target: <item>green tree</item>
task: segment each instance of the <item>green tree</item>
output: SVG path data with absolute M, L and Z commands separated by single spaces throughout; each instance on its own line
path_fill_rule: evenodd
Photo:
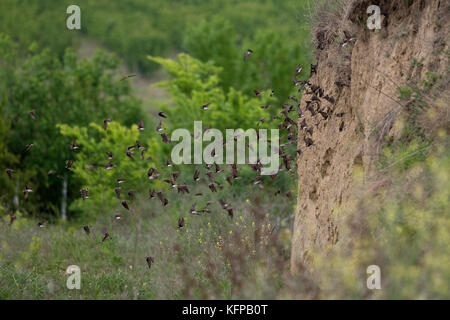
M 204 62 L 212 62 L 215 66 L 222 67 L 221 80 L 221 87 L 226 90 L 233 87 L 248 95 L 252 95 L 254 90 L 274 89 L 278 105 L 285 102 L 288 96 L 297 93 L 292 81 L 298 63 L 304 67 L 302 74 L 298 76 L 298 80 L 308 78 L 310 61 L 307 47 L 303 41 L 286 41 L 275 31 L 267 31 L 257 32 L 254 37 L 247 39 L 240 39 L 232 24 L 223 18 L 217 18 L 209 21 L 205 20 L 197 24 L 191 24 L 185 35 L 184 44 L 187 51 L 194 57 Z M 244 54 L 249 48 L 254 52 L 249 59 L 244 59 Z
M 101 51 L 96 52 L 91 60 L 78 61 L 73 50 L 67 50 L 62 62 L 47 49 L 37 53 L 31 50 L 25 60 L 20 59 L 14 51 L 14 46 L 3 35 L 0 50 L 0 80 L 2 84 L 2 115 L 11 125 L 7 135 L 8 149 L 19 158 L 19 164 L 14 168 L 17 172 L 28 173 L 19 183 L 22 189 L 28 181 L 34 190 L 28 201 L 22 202 L 21 206 L 28 210 L 51 214 L 57 211 L 63 195 L 61 188 L 65 181 L 69 180 L 69 202 L 77 192 L 79 185 L 71 179 L 69 172 L 65 167 L 66 161 L 73 158 L 73 152 L 68 147 L 72 139 L 61 135 L 55 124 L 62 123 L 85 126 L 92 121 L 102 124 L 104 118 L 109 118 L 127 125 L 138 122 L 143 117 L 138 100 L 132 96 L 129 84 L 125 81 L 118 81 L 113 75 L 119 64 L 119 60 Z M 24 151 L 26 145 L 31 143 L 35 144 L 28 152 Z M 33 109 L 35 119 L 29 114 Z M 49 176 L 48 171 L 57 173 Z
M 156 57 L 149 57 L 149 59 L 162 65 L 173 79 L 159 83 L 161 87 L 166 87 L 174 103 L 170 106 L 165 105 L 161 106 L 170 116 L 170 123 L 174 128 L 178 127 L 192 129 L 194 121 L 202 121 L 205 126 L 216 128 L 224 132 L 228 128 L 240 128 L 244 129 L 255 128 L 262 117 L 269 120 L 270 116 L 268 112 L 260 107 L 271 102 L 270 90 L 265 92 L 259 97 L 251 97 L 232 87 L 225 91 L 221 85 L 221 78 L 222 68 L 214 66 L 211 62 L 202 62 L 183 53 L 178 55 L 178 61 Z M 202 106 L 210 102 L 209 110 L 202 110 Z
M 128 199 L 127 191 L 134 190 L 136 194 L 152 185 L 147 178 L 146 174 L 148 169 L 157 165 L 160 149 L 159 145 L 154 138 L 150 138 L 141 144 L 146 150 L 143 160 L 139 148 L 132 151 L 134 160 L 130 159 L 126 154 L 128 146 L 134 146 L 140 139 L 140 132 L 134 124 L 130 129 L 117 122 L 111 122 L 106 130 L 100 125 L 96 123 L 90 123 L 88 127 L 70 126 L 66 124 L 57 125 L 62 135 L 70 139 L 75 137 L 80 148 L 76 155 L 72 170 L 74 177 L 81 182 L 81 187 L 89 190 L 89 199 L 83 200 L 78 192 L 77 199 L 71 205 L 70 210 L 86 213 L 91 218 L 98 214 L 110 213 L 111 209 L 119 203 L 114 190 L 115 187 L 121 187 L 122 199 Z M 109 170 L 104 168 L 110 161 L 115 167 Z M 125 179 L 125 182 L 119 185 L 116 179 Z M 113 154 L 113 159 L 108 159 L 108 152 Z M 161 188 L 161 181 L 156 181 L 157 186 Z M 146 160 L 151 156 L 152 160 Z

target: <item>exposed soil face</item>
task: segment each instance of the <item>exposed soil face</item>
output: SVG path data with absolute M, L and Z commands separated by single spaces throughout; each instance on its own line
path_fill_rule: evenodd
M 370 183 L 380 145 L 379 134 L 395 137 L 395 118 L 388 115 L 390 111 L 405 107 L 406 102 L 398 101 L 398 87 L 404 87 L 407 83 L 425 80 L 428 72 L 446 74 L 448 63 L 449 1 L 438 0 L 349 1 L 349 6 L 342 14 L 338 26 L 329 25 L 329 30 L 315 30 L 318 68 L 316 74 L 312 75 L 310 83 L 318 86 L 324 90 L 324 94 L 335 99 L 331 102 L 321 98 L 319 106 L 313 108 L 321 110 L 323 114 L 307 111 L 307 101 L 312 101 L 312 95 L 304 94 L 301 105 L 306 125 L 314 130 L 307 132 L 299 127 L 299 147 L 303 151 L 298 159 L 299 191 L 292 243 L 291 266 L 292 271 L 298 270 L 299 266 L 309 262 L 309 253 L 339 243 L 340 220 L 337 213 L 339 208 L 346 206 L 355 192 L 353 179 L 355 168 L 360 167 L 364 173 L 364 184 Z M 372 4 L 381 6 L 382 30 L 369 31 L 365 27 L 368 16 L 367 7 Z M 344 30 L 355 39 L 343 46 Z M 314 145 L 306 147 L 304 137 L 312 139 Z

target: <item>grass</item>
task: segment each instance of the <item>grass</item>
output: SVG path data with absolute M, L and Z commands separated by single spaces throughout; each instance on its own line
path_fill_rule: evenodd
M 262 260 L 270 261 L 271 250 L 266 252 L 264 248 L 269 247 L 270 232 L 274 232 L 276 221 L 268 211 L 257 215 L 251 200 L 233 206 L 235 214 L 234 219 L 230 219 L 225 211 L 214 204 L 210 206 L 212 212 L 203 216 L 195 216 L 187 213 L 191 204 L 184 200 L 173 203 L 172 207 L 163 211 L 157 200 L 140 202 L 135 211 L 118 221 L 111 217 L 100 217 L 96 223 L 90 226 L 92 231 L 89 237 L 77 223 L 50 225 L 45 228 L 38 228 L 35 221 L 21 216 L 10 226 L 6 217 L 2 220 L 0 243 L 2 248 L 0 258 L 0 298 L 5 299 L 169 299 L 192 298 L 255 298 L 255 292 L 246 293 L 236 289 L 243 276 L 253 278 L 253 266 Z M 279 234 L 283 240 L 281 248 L 275 257 L 285 271 L 289 270 L 289 249 L 290 235 L 289 226 L 278 226 L 274 234 Z M 69 265 L 78 265 L 81 269 L 81 290 L 68 290 L 65 285 L 68 276 L 64 272 Z M 184 215 L 185 228 L 177 229 L 177 219 Z M 286 206 L 266 205 L 274 210 L 294 210 Z M 111 239 L 102 242 L 104 228 L 111 234 Z M 155 261 L 150 270 L 145 259 L 151 255 Z M 269 265 L 258 270 L 263 273 L 275 266 Z

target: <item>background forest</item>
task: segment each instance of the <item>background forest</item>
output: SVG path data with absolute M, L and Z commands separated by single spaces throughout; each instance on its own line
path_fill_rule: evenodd
M 166 166 L 172 147 L 162 142 L 157 127 L 160 121 L 168 134 L 175 128 L 192 128 L 195 119 L 215 128 L 278 128 L 279 121 L 273 119 L 290 96 L 301 97 L 291 81 L 297 66 L 305 66 L 297 80 L 308 80 L 314 50 L 311 38 L 311 1 L 245 0 L 151 0 L 79 0 L 82 27 L 80 31 L 66 29 L 66 8 L 74 1 L 30 0 L 1 0 L 0 5 L 0 204 L 0 299 L 135 299 L 328 298 L 343 297 L 366 298 L 365 283 L 351 287 L 354 283 L 342 257 L 336 258 L 337 274 L 348 280 L 329 280 L 332 270 L 318 280 L 317 275 L 303 274 L 292 276 L 289 272 L 290 244 L 297 192 L 297 176 L 294 160 L 291 170 L 281 170 L 276 179 L 263 176 L 264 188 L 255 179 L 254 170 L 246 165 L 238 165 L 239 177 L 230 188 L 225 177 L 232 173 L 229 167 L 217 179 L 218 193 L 209 192 L 206 166 Z M 428 183 L 439 185 L 434 196 L 440 199 L 425 200 L 423 210 L 438 215 L 448 206 L 448 150 L 434 160 L 414 159 L 433 173 L 429 178 L 446 176 L 442 184 L 433 179 Z M 395 283 L 378 297 L 386 298 L 416 297 L 424 282 L 415 283 L 414 270 L 407 269 L 416 262 L 404 259 L 398 265 L 411 273 L 405 281 L 411 285 L 403 290 Z M 430 267 L 441 275 L 427 297 L 448 297 L 448 269 L 439 267 L 448 263 L 448 258 L 439 254 L 431 258 Z M 146 172 L 154 166 L 167 179 L 175 170 L 191 194 L 181 196 L 161 179 L 149 180 Z M 66 290 L 66 267 L 75 264 L 82 269 L 82 290 Z M 389 205 L 392 227 L 383 231 L 392 238 L 399 214 L 412 210 L 407 202 Z M 132 210 L 124 209 L 114 190 L 122 177 L 121 192 Z M 149 190 L 162 191 L 170 204 L 163 206 L 158 198 L 149 199 Z M 399 248 L 378 247 L 391 259 Z M 423 227 L 404 236 L 428 234 L 431 229 Z M 190 213 L 192 205 L 210 210 L 198 215 Z M 219 201 L 224 199 L 233 210 L 233 218 Z M 80 189 L 89 189 L 89 199 L 82 199 Z M 33 190 L 25 201 L 23 191 L 27 186 Z M 192 179 L 195 169 L 200 171 L 200 182 Z M 281 143 L 289 143 L 288 132 L 283 132 Z M 441 228 L 449 224 L 445 218 L 437 230 L 448 236 Z M 253 56 L 246 61 L 244 54 L 251 47 Z M 134 145 L 133 161 L 125 153 Z M 294 142 L 290 155 L 295 161 L 296 149 Z M 103 169 L 111 162 L 116 166 L 112 171 Z M 145 130 L 137 130 L 140 120 L 145 124 Z M 209 102 L 210 110 L 201 110 L 201 106 Z M 145 151 L 141 158 L 137 140 Z M 179 227 L 179 218 L 184 218 L 184 227 Z M 151 257 L 153 262 L 150 269 L 146 257 Z M 263 91 L 262 96 L 255 96 L 254 90 Z M 106 130 L 103 119 L 111 119 Z M 72 148 L 74 138 L 80 149 Z M 414 252 L 422 252 L 419 243 Z M 389 157 L 397 152 L 391 147 Z M 157 115 L 163 111 L 168 119 Z M 126 193 L 134 191 L 135 199 Z M 89 226 L 89 235 L 82 227 Z M 108 160 L 109 151 L 115 156 Z

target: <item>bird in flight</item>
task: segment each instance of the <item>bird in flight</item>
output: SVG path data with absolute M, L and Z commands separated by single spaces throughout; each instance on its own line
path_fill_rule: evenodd
M 14 171 L 13 169 L 7 168 L 5 171 L 9 178 L 10 179 L 12 179 L 12 174 L 13 176 Z
M 142 131 L 142 130 L 146 129 L 144 128 L 144 124 L 143 120 L 140 120 L 138 124 L 138 130 Z
M 154 262 L 154 258 L 149 256 L 150 257 L 146 257 L 146 261 L 149 268 L 150 270 L 152 265 Z
M 247 58 L 248 59 L 252 56 L 253 52 L 254 51 L 250 49 L 246 49 L 248 50 L 244 53 L 244 62 Z
M 85 200 L 89 198 L 88 193 L 88 189 L 84 188 L 80 190 L 81 196 L 83 200 Z
M 128 211 L 130 210 L 128 204 L 126 200 L 122 200 L 124 201 L 121 201 L 121 205 Z
M 117 188 L 114 188 L 115 193 L 117 198 L 120 199 L 121 188 L 119 187 L 115 187 Z
M 103 120 L 104 128 L 106 131 L 108 127 L 108 123 L 112 122 L 111 121 L 111 119 L 105 119 Z
M 70 150 L 75 150 L 79 149 L 79 148 L 77 144 L 76 139 L 73 139 L 72 143 L 70 144 L 68 144 Z
M 178 229 L 180 229 L 184 227 L 184 218 L 182 217 L 178 219 Z
M 35 109 L 33 109 L 28 112 L 29 114 L 32 119 L 32 120 L 36 120 L 37 119 L 36 114 L 36 113 Z
M 208 110 L 209 109 L 209 105 L 212 103 L 208 103 L 203 105 L 202 104 L 201 110 Z
M 131 78 L 136 76 L 136 74 L 129 74 L 131 75 L 127 75 L 120 79 L 120 81 L 124 81 L 126 79 Z
M 109 237 L 110 239 L 110 236 L 108 232 L 104 232 L 104 236 L 102 240 L 102 242 L 106 241 Z
M 29 143 L 31 144 L 27 144 L 25 148 L 24 153 L 28 152 L 34 145 L 33 143 Z

